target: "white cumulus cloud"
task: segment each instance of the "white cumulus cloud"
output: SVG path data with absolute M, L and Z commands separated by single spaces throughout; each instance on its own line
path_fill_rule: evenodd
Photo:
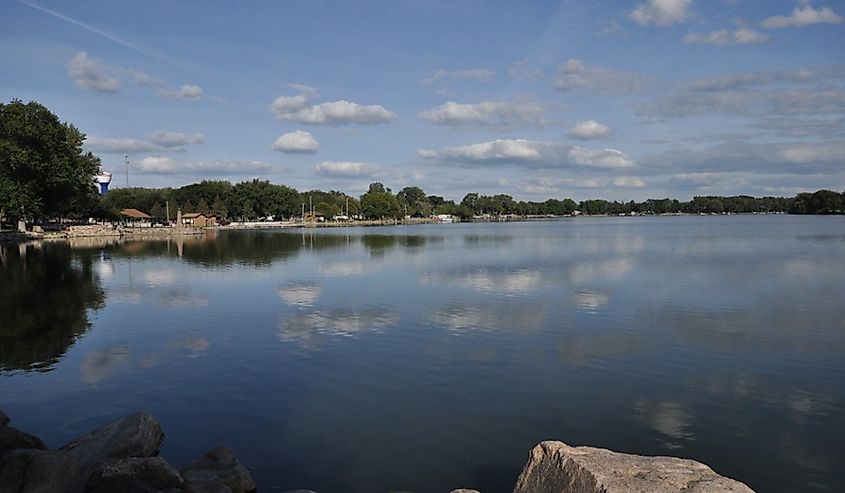
M 171 152 L 184 152 L 189 144 L 205 144 L 205 136 L 201 133 L 188 134 L 175 132 L 158 131 L 151 136 L 149 141 L 133 138 L 112 138 L 88 137 L 85 142 L 85 149 L 93 152 L 126 154 L 124 153 L 140 153 L 160 151 Z
M 654 24 L 660 26 L 667 26 L 678 23 L 681 23 L 687 18 L 692 0 L 648 0 L 647 2 L 639 4 L 630 14 L 631 19 L 639 24 L 644 25 Z
M 489 125 L 516 126 L 536 125 L 541 123 L 543 115 L 543 107 L 536 103 L 502 102 L 487 101 L 471 104 L 464 104 L 450 101 L 442 105 L 420 113 L 420 117 L 428 122 L 440 125 L 472 125 L 485 126 Z
M 318 175 L 339 178 L 359 178 L 368 177 L 379 171 L 380 167 L 372 163 L 341 161 L 324 161 L 315 166 L 315 171 Z
M 645 185 L 644 181 L 639 178 L 630 176 L 624 176 L 615 178 L 612 182 L 615 187 L 631 188 L 643 188 Z
M 767 35 L 744 27 L 734 31 L 722 30 L 713 31 L 709 33 L 702 34 L 698 33 L 689 33 L 683 37 L 684 44 L 706 44 L 723 46 L 745 44 L 758 44 L 766 42 L 771 38 Z
M 164 82 L 162 80 L 155 77 L 142 71 L 134 69 L 127 69 L 127 71 L 132 78 L 137 84 L 146 85 L 154 85 L 161 84 Z
M 280 96 L 272 102 L 270 108 L 276 115 L 289 114 L 294 113 L 306 107 L 307 105 L 307 100 L 306 96 L 302 94 L 299 94 L 295 96 Z
M 296 90 L 300 93 L 309 97 L 319 97 L 319 93 L 318 89 L 312 86 L 304 84 L 296 83 L 288 83 L 288 87 L 290 87 Z
M 119 82 L 115 79 L 106 74 L 105 67 L 99 62 L 89 57 L 86 52 L 82 51 L 72 58 L 68 66 L 68 72 L 70 77 L 76 84 L 80 88 L 91 91 L 113 93 L 119 91 L 121 87 Z
M 635 105 L 638 114 L 652 116 L 669 116 L 673 117 L 712 114 L 736 114 L 765 117 L 808 115 L 840 115 L 845 113 L 845 90 L 839 87 L 844 69 L 840 64 L 807 68 L 727 74 L 714 78 L 693 80 L 680 84 L 675 91 L 665 92 L 653 101 L 641 102 Z
M 142 159 L 134 165 L 144 173 L 157 174 L 170 174 L 178 171 L 176 168 L 176 163 L 171 158 L 162 156 L 149 156 Z
M 277 138 L 272 146 L 272 149 L 286 153 L 308 153 L 312 154 L 317 152 L 319 148 L 319 143 L 308 131 L 294 131 L 282 135 Z
M 184 84 L 178 88 L 170 89 L 161 89 L 157 94 L 161 97 L 169 99 L 175 99 L 185 101 L 197 101 L 201 99 L 203 95 L 203 90 L 200 86 L 191 84 Z
M 632 159 L 621 151 L 614 149 L 590 149 L 551 142 L 520 139 L 499 139 L 493 141 L 461 146 L 438 149 L 420 149 L 416 152 L 423 159 L 441 162 L 451 162 L 468 165 L 498 164 L 542 168 L 576 167 L 603 168 L 625 168 L 634 166 Z
M 580 90 L 589 90 L 601 93 L 612 94 L 624 94 L 638 90 L 643 80 L 642 76 L 632 73 L 595 66 L 591 66 L 578 59 L 571 59 L 560 65 L 558 73 L 553 83 L 554 88 L 561 91 Z
M 140 153 L 160 150 L 160 148 L 154 144 L 137 139 L 131 138 L 110 138 L 88 137 L 85 142 L 85 148 L 90 151 L 104 153 L 117 153 L 121 154 L 128 153 Z
M 572 138 L 583 140 L 587 140 L 600 138 L 608 136 L 610 133 L 610 128 L 593 120 L 589 120 L 587 121 L 579 122 L 577 123 L 567 131 L 567 135 Z
M 242 160 L 220 159 L 181 162 L 165 156 L 148 156 L 132 164 L 133 169 L 139 170 L 143 174 L 174 175 L 224 175 L 259 174 L 271 171 L 271 167 L 265 163 L 253 160 Z
M 166 148 L 181 148 L 191 144 L 200 144 L 205 143 L 205 136 L 201 133 L 188 134 L 177 132 L 158 131 L 152 135 L 151 142 L 156 145 Z
M 279 96 L 270 106 L 277 119 L 301 123 L 319 125 L 364 124 L 376 124 L 388 122 L 396 118 L 396 114 L 380 105 L 363 105 L 343 100 L 331 102 L 326 102 L 315 105 L 309 107 L 307 98 L 303 93 L 295 96 Z
M 767 18 L 762 21 L 761 25 L 766 28 L 773 29 L 793 27 L 804 27 L 821 23 L 840 24 L 843 18 L 828 7 L 816 9 L 808 3 L 803 5 L 795 7 L 789 16 L 780 15 Z

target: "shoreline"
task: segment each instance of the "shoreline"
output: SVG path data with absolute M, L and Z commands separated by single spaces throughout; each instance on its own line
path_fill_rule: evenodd
M 428 224 L 495 223 L 544 221 L 583 218 L 603 218 L 676 217 L 680 216 L 699 217 L 785 215 L 796 216 L 819 214 L 792 214 L 777 211 L 773 212 L 732 213 L 682 213 L 640 214 L 581 214 L 557 216 L 553 215 L 531 216 L 491 216 L 463 221 L 456 217 L 453 222 L 444 222 L 436 219 L 424 218 L 347 221 L 303 222 L 299 221 L 233 222 L 226 225 L 201 228 L 185 227 L 113 227 L 102 225 L 78 225 L 55 231 L 28 231 L 24 233 L 13 230 L 0 230 L 0 245 L 11 245 L 42 241 L 65 241 L 77 238 L 109 238 L 135 240 L 201 236 L 210 231 L 238 231 L 284 229 L 349 228 L 362 227 L 401 226 Z

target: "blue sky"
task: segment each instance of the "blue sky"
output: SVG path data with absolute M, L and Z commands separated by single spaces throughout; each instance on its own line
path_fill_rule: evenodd
M 507 193 L 526 200 L 603 198 L 623 200 L 715 194 L 787 195 L 824 188 L 845 190 L 845 3 L 841 1 L 660 0 L 531 2 L 457 1 L 354 1 L 226 2 L 9 0 L 0 5 L 4 28 L 0 33 L 0 99 L 37 100 L 88 135 L 86 147 L 101 156 L 104 168 L 116 174 L 114 186 L 123 186 L 124 153 L 130 156 L 130 183 L 134 186 L 179 186 L 204 179 L 266 179 L 302 190 L 316 188 L 362 193 L 371 181 L 381 181 L 396 191 L 409 184 L 459 201 L 466 192 Z

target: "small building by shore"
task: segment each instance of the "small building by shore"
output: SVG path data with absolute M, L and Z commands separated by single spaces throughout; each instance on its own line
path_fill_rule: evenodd
M 216 217 L 212 215 L 207 215 L 200 213 L 186 213 L 181 215 L 182 226 L 202 228 L 207 227 L 212 227 L 217 225 Z
M 127 208 L 120 211 L 121 218 L 125 221 L 126 225 L 132 227 L 152 227 L 151 216 L 143 212 L 133 208 Z

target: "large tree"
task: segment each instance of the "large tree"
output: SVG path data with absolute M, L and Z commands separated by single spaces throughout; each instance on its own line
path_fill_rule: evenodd
M 0 103 L 0 220 L 4 214 L 23 220 L 70 215 L 81 212 L 80 207 L 91 202 L 90 198 L 97 192 L 92 178 L 100 171 L 100 159 L 91 153 L 84 153 L 81 148 L 86 136 L 70 123 L 61 122 L 57 116 L 37 102 L 24 103 L 19 100 L 13 100 L 7 104 Z
M 362 211 L 365 217 L 372 219 L 396 218 L 401 216 L 399 203 L 396 197 L 380 182 L 375 182 L 370 185 L 367 193 L 361 196 L 360 203 Z
M 404 188 L 397 194 L 397 198 L 405 213 L 412 216 L 427 216 L 431 214 L 432 208 L 425 193 L 420 187 L 414 186 L 409 186 Z

